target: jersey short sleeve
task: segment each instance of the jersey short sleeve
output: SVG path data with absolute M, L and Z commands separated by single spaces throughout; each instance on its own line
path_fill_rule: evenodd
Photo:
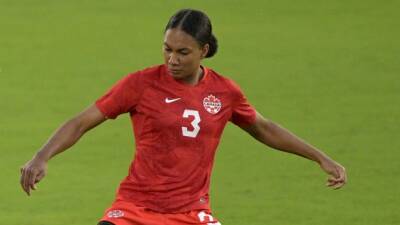
M 240 126 L 250 125 L 254 123 L 256 118 L 256 111 L 253 106 L 249 103 L 241 90 L 238 85 L 233 82 L 231 82 L 233 90 L 234 96 L 234 101 L 232 111 L 231 122 L 232 122 L 237 125 Z
M 98 99 L 95 103 L 98 108 L 103 114 L 106 118 L 111 119 L 115 119 L 119 115 L 125 113 L 134 111 L 137 104 L 140 98 L 142 90 L 141 79 L 142 76 L 140 72 L 133 73 L 126 76 L 117 82 L 108 92 Z

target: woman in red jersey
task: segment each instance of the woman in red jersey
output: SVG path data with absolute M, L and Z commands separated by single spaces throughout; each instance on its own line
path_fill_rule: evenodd
M 120 184 L 115 201 L 100 220 L 99 225 L 138 225 L 221 224 L 212 216 L 209 202 L 209 184 L 215 152 L 225 125 L 229 121 L 237 125 L 262 143 L 273 148 L 302 156 L 318 163 L 329 176 L 327 185 L 336 189 L 342 187 L 346 182 L 346 173 L 344 168 L 321 151 L 303 141 L 277 124 L 264 118 L 250 105 L 240 89 L 234 82 L 212 70 L 201 65 L 202 60 L 213 56 L 217 50 L 217 40 L 213 34 L 209 18 L 201 11 L 186 9 L 179 11 L 171 17 L 165 29 L 163 48 L 165 63 L 147 68 L 127 75 L 113 86 L 109 91 L 77 116 L 71 119 L 61 126 L 43 147 L 21 169 L 21 186 L 28 195 L 36 188 L 35 184 L 42 180 L 46 173 L 48 160 L 75 144 L 84 133 L 109 119 L 114 119 L 120 114 L 129 113 L 134 130 L 136 147 L 135 158 L 130 167 L 128 175 Z

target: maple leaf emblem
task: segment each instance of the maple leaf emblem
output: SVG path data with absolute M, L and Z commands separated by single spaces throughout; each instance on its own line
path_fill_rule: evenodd
M 212 113 L 210 114 L 215 114 L 219 112 L 222 106 L 222 104 L 220 100 L 213 95 L 209 94 L 211 95 L 209 95 L 203 99 L 203 105 L 207 112 Z

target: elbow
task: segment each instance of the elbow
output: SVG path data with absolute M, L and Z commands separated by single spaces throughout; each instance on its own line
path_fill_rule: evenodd
M 264 125 L 264 129 L 265 129 L 267 133 L 272 134 L 279 128 L 279 125 L 273 122 L 274 121 L 267 120 L 269 121 L 265 121 Z
M 256 120 L 254 124 L 248 127 L 242 128 L 246 131 L 254 138 L 260 142 L 266 145 L 271 147 L 272 144 L 273 146 L 273 141 L 274 139 L 277 135 L 277 130 L 279 130 L 279 125 L 278 125 L 270 120 L 265 118 L 261 115 L 257 114 Z
M 72 132 L 78 135 L 76 136 L 80 136 L 83 135 L 86 131 L 83 121 L 81 121 L 79 117 L 74 117 L 66 122 L 65 126 L 69 127 L 69 128 L 75 132 Z
M 271 121 L 261 117 L 259 117 L 256 122 L 251 129 L 248 130 L 248 131 L 253 137 L 261 142 L 265 143 L 270 135 L 271 132 L 275 124 Z
M 260 126 L 258 134 L 255 136 L 257 140 L 258 140 L 268 146 L 274 148 L 275 146 L 275 141 L 277 138 L 277 130 L 279 130 L 279 125 L 270 120 L 263 119 L 263 121 L 258 125 Z

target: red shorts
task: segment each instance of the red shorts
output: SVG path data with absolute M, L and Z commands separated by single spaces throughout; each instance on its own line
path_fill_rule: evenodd
M 107 221 L 115 224 L 116 225 L 188 225 L 186 224 L 195 225 L 221 225 L 217 220 L 217 219 L 212 216 L 210 211 L 206 210 L 195 210 L 183 213 L 161 213 L 153 211 L 144 207 L 138 206 L 130 202 L 120 200 L 116 200 L 109 209 L 106 210 L 104 215 L 101 219 L 101 221 Z

